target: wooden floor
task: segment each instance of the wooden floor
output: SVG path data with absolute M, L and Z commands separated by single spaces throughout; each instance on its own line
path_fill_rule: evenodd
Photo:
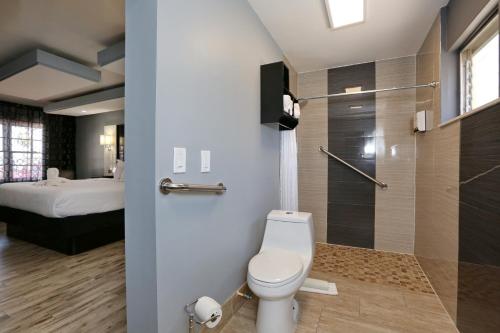
M 301 308 L 301 313 L 296 333 L 457 333 L 455 326 L 436 295 L 424 285 L 429 283 L 419 280 L 421 269 L 417 272 L 414 265 L 415 260 L 413 256 L 361 249 L 321 245 L 317 251 L 311 277 L 336 282 L 339 296 L 330 296 L 301 292 L 296 297 Z M 236 313 L 223 329 L 221 333 L 256 333 L 255 324 L 258 300 L 252 300 L 245 303 Z M 382 275 L 384 270 L 390 272 L 391 277 Z M 378 263 L 381 267 L 375 267 Z
M 125 299 L 124 241 L 118 242 L 75 256 L 68 256 L 27 243 L 13 239 L 8 239 L 5 235 L 5 225 L 0 222 L 0 333 L 15 332 L 43 333 L 56 332 L 60 333 L 73 332 L 126 332 Z
M 4 224 L 0 223 L 0 333 L 21 332 L 35 333 L 63 332 L 126 332 L 125 305 L 124 242 L 118 242 L 77 256 L 67 256 L 31 244 L 5 237 Z M 437 297 L 422 279 L 420 269 L 416 268 L 413 256 L 400 257 L 401 255 L 365 250 L 318 245 L 312 277 L 336 281 L 339 292 L 338 296 L 326 296 L 301 292 L 296 296 L 302 309 L 297 333 L 392 333 L 396 332 L 415 333 L 457 333 L 456 329 Z M 223 329 L 222 333 L 255 333 L 257 302 L 253 300 L 245 303 Z

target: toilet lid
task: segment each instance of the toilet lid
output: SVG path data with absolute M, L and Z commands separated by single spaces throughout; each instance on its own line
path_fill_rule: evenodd
M 249 264 L 249 274 L 255 279 L 262 282 L 274 284 L 281 283 L 294 279 L 302 272 L 303 268 L 302 261 L 298 254 L 289 251 L 275 249 L 271 250 L 266 250 L 258 254 L 252 258 Z

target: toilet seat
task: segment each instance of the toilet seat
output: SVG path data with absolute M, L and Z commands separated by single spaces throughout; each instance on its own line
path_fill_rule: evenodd
M 269 287 L 278 287 L 289 283 L 297 278 L 303 272 L 303 264 L 299 255 L 293 252 L 279 249 L 264 250 L 252 258 L 249 264 L 249 276 L 255 280 L 255 282 Z

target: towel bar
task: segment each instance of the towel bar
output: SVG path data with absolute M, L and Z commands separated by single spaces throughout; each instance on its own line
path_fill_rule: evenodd
M 227 189 L 222 182 L 215 185 L 194 184 L 178 183 L 173 183 L 170 178 L 163 178 L 160 183 L 160 190 L 164 195 L 168 194 L 172 192 L 210 192 L 218 194 L 224 193 Z

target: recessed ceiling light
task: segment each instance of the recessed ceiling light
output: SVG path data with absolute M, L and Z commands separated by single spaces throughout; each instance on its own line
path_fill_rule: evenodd
M 365 21 L 365 0 L 325 0 L 325 2 L 331 27 L 334 29 L 358 23 Z
M 87 113 L 87 111 L 85 110 L 81 110 L 82 113 Z

